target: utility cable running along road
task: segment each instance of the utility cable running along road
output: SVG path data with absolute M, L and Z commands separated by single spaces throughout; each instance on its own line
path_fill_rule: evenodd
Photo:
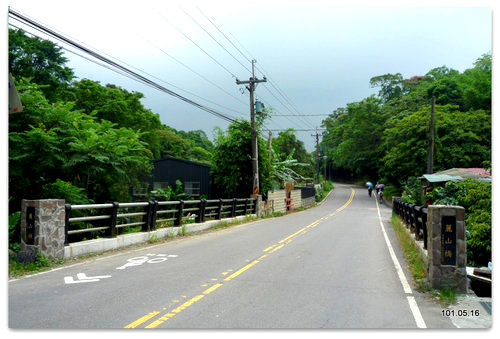
M 409 274 L 390 223 L 391 210 L 386 205 L 380 205 L 360 187 L 337 184 L 329 196 L 317 207 L 275 218 L 270 218 L 153 245 L 147 245 L 131 250 L 122 250 L 47 272 L 9 282 L 9 328 L 231 328 L 415 328 L 420 327 L 453 328 L 450 319 L 441 315 L 442 308 L 411 288 Z

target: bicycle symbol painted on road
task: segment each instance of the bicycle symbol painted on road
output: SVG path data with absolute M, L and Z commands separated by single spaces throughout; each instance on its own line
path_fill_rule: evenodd
M 165 261 L 169 258 L 173 258 L 177 257 L 177 255 L 155 254 L 148 254 L 145 256 L 141 256 L 128 259 L 127 258 L 127 263 L 122 266 L 118 267 L 116 267 L 116 269 L 121 270 L 126 269 L 124 268 L 135 266 L 139 266 L 145 264 L 145 263 L 150 264 L 155 264 L 160 263 Z

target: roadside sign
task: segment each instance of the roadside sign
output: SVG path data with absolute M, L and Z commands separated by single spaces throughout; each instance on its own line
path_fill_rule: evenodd
M 11 74 L 9 72 L 9 114 L 14 113 L 18 113 L 23 111 L 23 107 L 21 102 L 17 91 Z

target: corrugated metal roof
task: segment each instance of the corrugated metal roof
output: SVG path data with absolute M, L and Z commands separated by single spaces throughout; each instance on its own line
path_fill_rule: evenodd
M 434 173 L 435 174 L 444 174 L 454 176 L 460 176 L 463 178 L 491 178 L 491 175 L 488 169 L 478 168 L 452 168 L 446 170 Z
M 432 183 L 437 182 L 457 181 L 463 180 L 463 178 L 459 176 L 453 176 L 445 174 L 424 174 L 423 177 L 428 181 Z
M 424 178 L 429 182 L 434 183 L 439 182 L 456 181 L 460 181 L 469 178 L 471 178 L 482 181 L 491 182 L 491 178 L 490 171 L 486 169 L 478 168 L 453 168 L 431 174 L 425 174 L 419 178 L 424 179 Z

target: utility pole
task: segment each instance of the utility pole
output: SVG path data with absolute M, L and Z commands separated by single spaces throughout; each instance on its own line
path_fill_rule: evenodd
M 427 170 L 427 174 L 432 174 L 433 172 L 434 149 L 435 139 L 435 98 L 433 95 L 431 103 L 430 131 L 429 136 L 429 148 L 428 153 Z
M 319 132 L 318 134 L 317 129 L 316 127 L 316 132 L 315 134 L 311 134 L 311 136 L 315 136 L 316 138 L 316 152 L 317 172 L 317 182 L 319 185 Z
M 270 164 L 272 160 L 272 131 L 269 131 L 268 147 L 269 159 Z
M 253 183 L 252 194 L 259 194 L 259 184 L 258 161 L 258 150 L 257 135 L 255 127 L 255 117 L 254 96 L 254 92 L 257 84 L 261 82 L 268 82 L 265 76 L 260 80 L 255 77 L 255 65 L 256 60 L 252 60 L 252 77 L 247 81 L 241 81 L 237 78 L 235 83 L 239 85 L 243 84 L 247 84 L 246 88 L 250 94 L 250 104 L 251 126 L 251 136 L 252 158 Z
M 326 179 L 327 181 L 326 172 L 327 161 L 327 157 L 325 154 L 323 157 L 324 174 L 325 181 Z

